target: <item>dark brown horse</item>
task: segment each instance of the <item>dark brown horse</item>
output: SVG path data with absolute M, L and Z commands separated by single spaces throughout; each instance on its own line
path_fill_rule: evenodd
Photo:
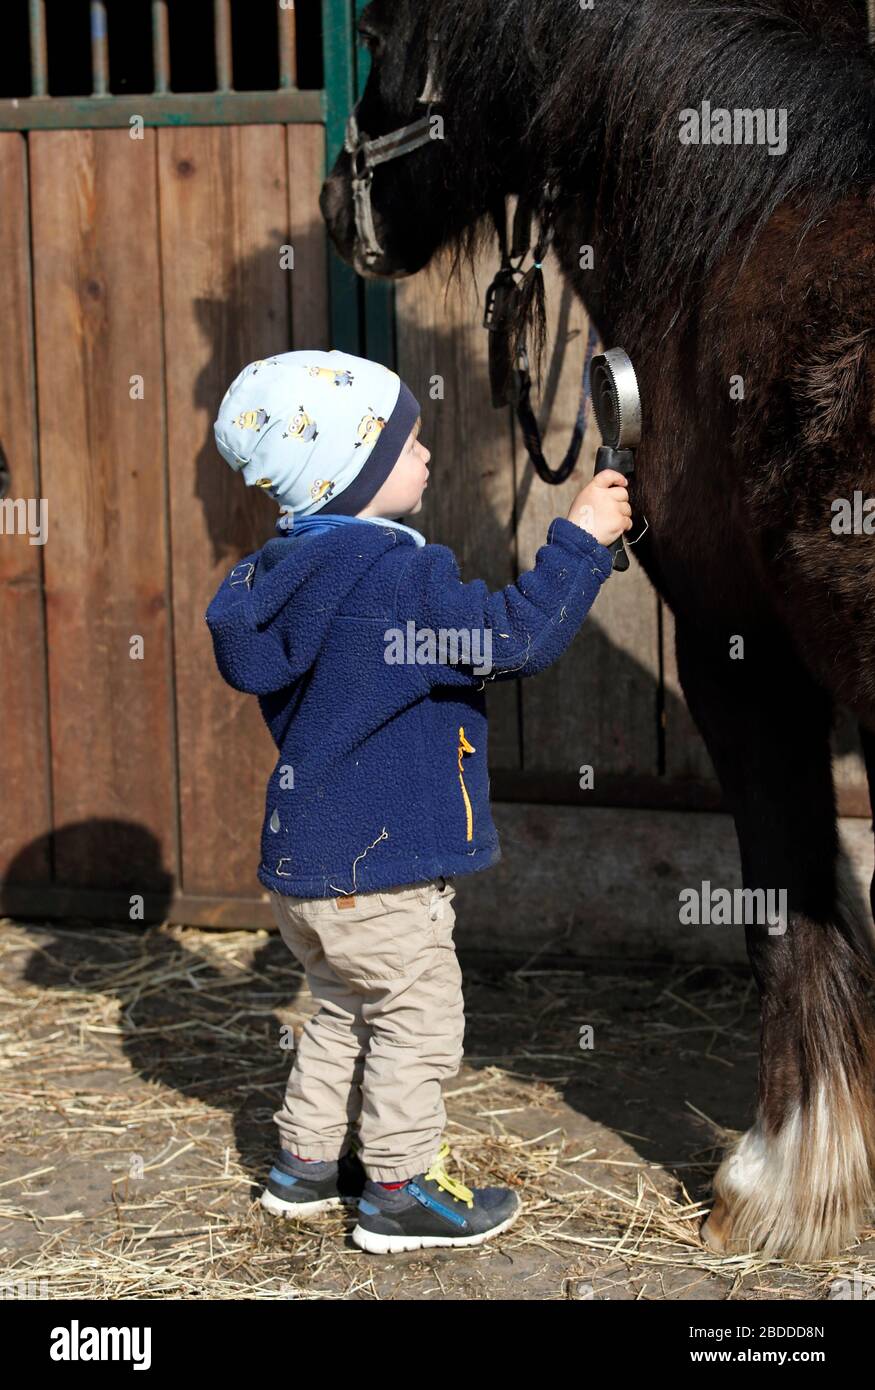
M 717 1249 L 755 1247 L 789 1258 L 815 1259 L 834 1253 L 856 1237 L 875 1191 L 875 1026 L 870 921 L 855 921 L 842 892 L 829 738 L 834 704 L 850 707 L 863 729 L 870 776 L 875 770 L 875 544 L 860 520 L 875 491 L 875 285 L 875 69 L 866 46 L 864 7 L 845 0 L 740 0 L 701 7 L 675 0 L 500 0 L 375 0 L 361 18 L 373 66 L 358 112 L 359 131 L 371 139 L 417 122 L 432 96 L 433 136 L 377 168 L 370 185 L 371 231 L 353 216 L 350 153 L 341 153 L 323 189 L 322 209 L 338 250 L 364 273 L 395 276 L 419 271 L 442 245 L 471 253 L 490 229 L 485 215 L 508 195 L 524 195 L 552 228 L 560 268 L 589 310 L 606 345 L 622 344 L 636 364 L 645 408 L 645 442 L 638 454 L 632 504 L 650 527 L 634 552 L 676 616 L 679 671 L 687 701 L 707 744 L 736 825 L 746 887 L 787 892 L 787 930 L 747 924 L 746 941 L 762 1004 L 758 1117 L 715 1176 L 716 1201 L 703 1235 Z M 857 495 L 857 525 L 842 532 L 837 511 Z M 581 269 L 581 246 L 593 247 L 594 269 Z

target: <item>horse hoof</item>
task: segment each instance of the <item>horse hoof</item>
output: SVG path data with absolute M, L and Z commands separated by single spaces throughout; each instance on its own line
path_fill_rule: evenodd
M 707 1247 L 717 1253 L 723 1253 L 727 1250 L 729 1243 L 729 1211 L 722 1198 L 716 1198 L 711 1212 L 702 1225 L 700 1231 L 700 1238 Z

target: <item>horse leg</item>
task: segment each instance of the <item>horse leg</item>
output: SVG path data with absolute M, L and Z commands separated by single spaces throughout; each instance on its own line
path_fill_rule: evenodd
M 701 1234 L 717 1250 L 760 1249 L 772 1255 L 808 1262 L 834 1254 L 853 1240 L 875 1195 L 875 1020 L 871 1005 L 872 965 L 838 892 L 838 842 L 829 746 L 830 701 L 813 682 L 777 627 L 746 638 L 745 659 L 727 660 L 727 646 L 699 628 L 688 631 L 678 622 L 678 666 L 687 701 L 706 741 L 736 825 L 745 888 L 786 890 L 786 930 L 763 923 L 745 925 L 746 946 L 760 995 L 761 1021 L 758 1109 L 754 1125 L 725 1157 L 714 1180 L 716 1202 Z

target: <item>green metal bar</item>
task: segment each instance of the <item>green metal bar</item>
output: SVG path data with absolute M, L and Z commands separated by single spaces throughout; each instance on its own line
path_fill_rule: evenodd
M 40 98 L 48 96 L 47 54 L 45 0 L 29 0 L 29 28 L 31 63 L 31 88 L 33 97 Z
M 347 116 L 355 101 L 354 43 L 352 0 L 322 0 L 324 81 L 325 95 L 326 167 L 330 169 L 343 143 Z M 364 351 L 362 325 L 361 280 L 349 266 L 341 260 L 332 246 L 329 252 L 329 288 L 332 346 L 359 355 Z
M 293 0 L 278 0 L 279 81 L 281 89 L 293 89 L 297 84 L 296 43 L 296 18 Z
M 166 0 L 152 0 L 152 41 L 154 88 L 155 95 L 166 95 L 169 91 L 170 70 L 169 49 L 169 29 L 167 5 Z
M 92 94 L 96 97 L 106 97 L 109 93 L 109 68 L 106 0 L 90 0 L 90 23 L 92 78 Z
M 397 358 L 395 326 L 396 322 L 395 285 L 390 281 L 364 280 L 364 355 L 395 370 Z M 364 46 L 356 43 L 354 47 L 356 66 L 356 97 L 361 98 L 370 71 L 371 55 Z M 356 22 L 370 0 L 356 0 Z
M 214 34 L 217 89 L 223 92 L 231 91 L 233 87 L 232 39 L 230 5 L 229 0 L 214 0 Z
M 51 98 L 35 97 L 0 101 L 0 130 L 130 127 L 131 117 L 141 117 L 147 126 L 324 123 L 323 92 L 291 90 L 261 92 L 215 92 L 184 94 L 175 93 L 125 96 Z

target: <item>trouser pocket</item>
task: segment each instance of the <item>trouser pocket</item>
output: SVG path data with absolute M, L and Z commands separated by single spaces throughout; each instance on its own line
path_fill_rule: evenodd
M 420 885 L 385 890 L 377 893 L 357 896 L 354 905 L 340 909 L 332 902 L 314 921 L 314 928 L 318 931 L 326 959 L 341 977 L 356 988 L 365 988 L 376 983 L 397 981 L 420 973 L 425 963 L 424 958 L 435 944 L 429 908 L 430 886 Z

